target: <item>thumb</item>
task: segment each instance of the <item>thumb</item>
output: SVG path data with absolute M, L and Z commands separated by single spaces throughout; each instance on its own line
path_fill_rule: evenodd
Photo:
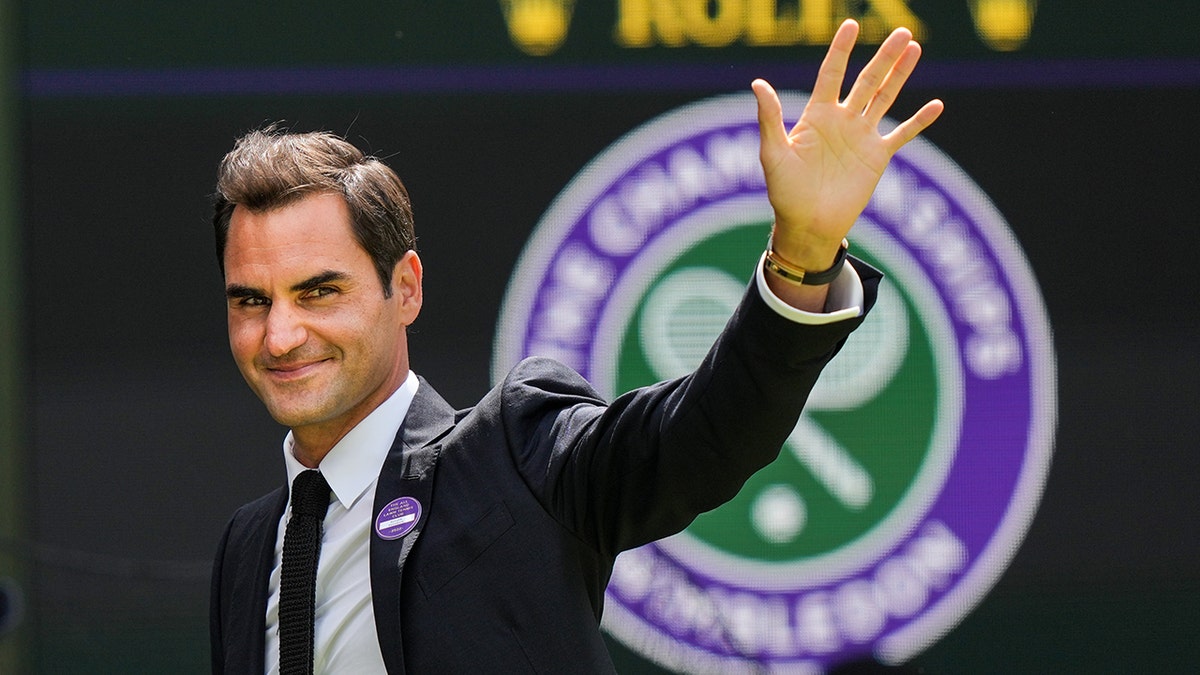
M 777 94 L 770 84 L 761 79 L 757 79 L 752 82 L 751 86 L 757 101 L 757 114 L 760 133 L 760 147 L 763 155 L 771 148 L 787 145 L 787 134 L 783 120 L 782 105 Z

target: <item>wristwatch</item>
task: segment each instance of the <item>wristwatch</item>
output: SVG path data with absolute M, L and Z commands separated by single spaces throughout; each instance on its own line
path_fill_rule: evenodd
M 792 283 L 807 285 L 822 285 L 830 283 L 839 275 L 847 257 L 848 247 L 848 241 L 843 239 L 832 266 L 825 270 L 817 272 L 809 271 L 790 262 L 780 256 L 772 247 L 768 248 L 764 261 L 764 267 L 771 272 Z

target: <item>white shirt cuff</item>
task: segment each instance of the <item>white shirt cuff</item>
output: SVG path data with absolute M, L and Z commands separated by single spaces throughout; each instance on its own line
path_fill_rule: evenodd
M 826 324 L 857 317 L 861 314 L 864 301 L 864 293 L 861 280 L 852 264 L 845 264 L 837 278 L 829 284 L 829 289 L 824 313 L 809 312 L 792 307 L 782 300 L 770 290 L 765 277 L 764 263 L 765 252 L 756 267 L 755 279 L 760 295 L 769 307 L 782 316 L 794 322 L 812 325 Z

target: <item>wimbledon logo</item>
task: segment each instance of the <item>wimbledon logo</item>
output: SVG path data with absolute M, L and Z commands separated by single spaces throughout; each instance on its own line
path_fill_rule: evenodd
M 919 138 L 897 154 L 851 236 L 851 252 L 886 272 L 876 307 L 825 372 L 777 461 L 753 477 L 733 502 L 700 517 L 683 533 L 620 555 L 607 593 L 604 628 L 631 648 L 663 666 L 692 672 L 815 671 L 869 655 L 890 663 L 906 661 L 957 624 L 988 591 L 1015 553 L 1037 506 L 1049 466 L 1056 410 L 1055 370 L 1050 331 L 1038 287 L 1011 232 L 985 195 L 941 152 Z M 747 94 L 712 98 L 668 113 L 631 132 L 595 159 L 560 195 L 538 225 L 513 275 L 501 313 L 493 369 L 495 380 L 526 355 L 552 356 L 575 368 L 607 396 L 688 372 L 696 366 L 743 294 L 767 240 L 772 217 L 760 168 L 754 99 Z M 805 96 L 784 95 L 785 111 L 800 112 Z

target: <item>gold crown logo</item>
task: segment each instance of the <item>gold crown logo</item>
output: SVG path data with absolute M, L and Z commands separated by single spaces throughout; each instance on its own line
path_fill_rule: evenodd
M 536 56 L 545 56 L 557 50 L 565 40 L 573 10 L 574 0 L 501 0 L 501 5 L 511 39 L 516 46 L 526 53 Z
M 1029 37 L 1036 11 L 1037 0 L 969 0 L 969 5 L 978 34 L 989 47 L 997 51 L 1014 51 L 1022 47 Z

